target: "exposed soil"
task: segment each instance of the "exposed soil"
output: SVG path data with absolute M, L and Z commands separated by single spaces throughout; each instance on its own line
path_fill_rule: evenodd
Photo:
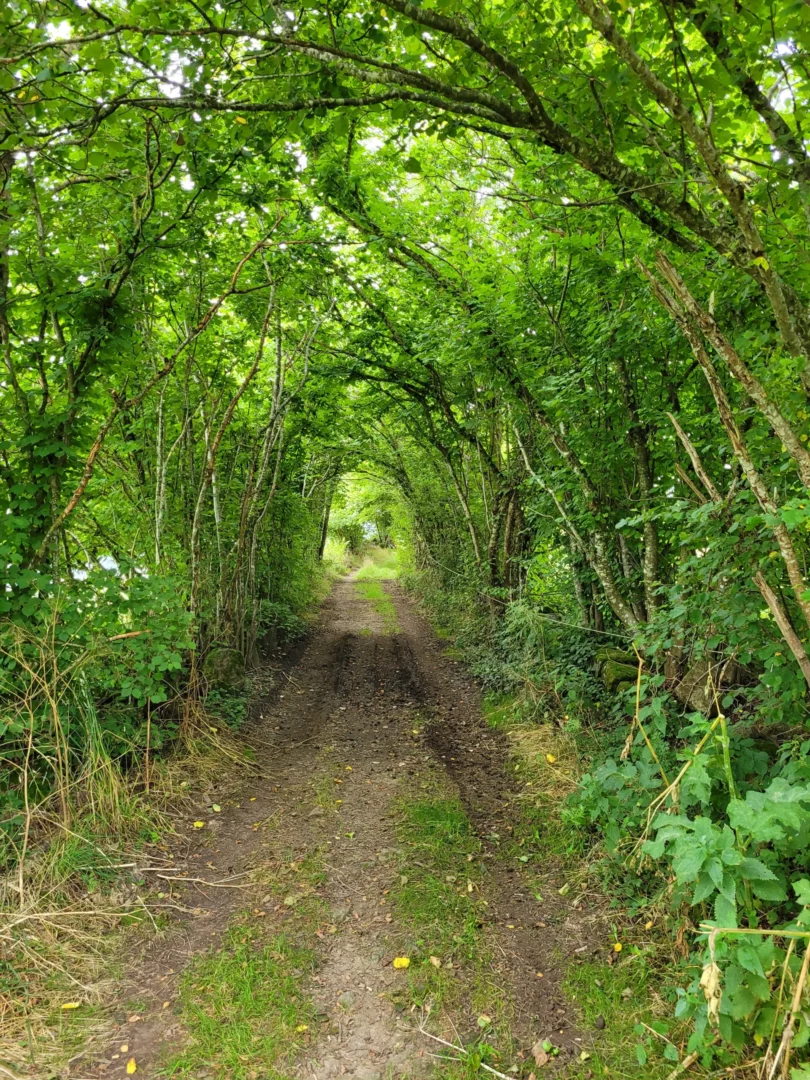
M 489 906 L 486 927 L 497 960 L 491 974 L 515 1004 L 515 1037 L 527 1056 L 535 1041 L 549 1036 L 561 1049 L 558 1065 L 578 1054 L 583 1044 L 571 1009 L 559 987 L 567 959 L 593 947 L 587 914 L 559 896 L 552 881 L 541 905 L 531 892 L 515 859 L 502 857 L 498 837 L 508 837 L 511 784 L 507 740 L 483 722 L 477 688 L 459 664 L 443 654 L 443 647 L 397 585 L 385 583 L 397 609 L 400 633 L 386 633 L 382 621 L 349 578 L 336 584 L 310 637 L 281 668 L 270 665 L 256 673 L 247 741 L 253 744 L 261 776 L 228 777 L 179 827 L 188 839 L 174 851 L 173 862 L 201 881 L 166 885 L 180 908 L 169 929 L 126 963 L 128 983 L 116 991 L 115 1030 L 104 1048 L 90 1046 L 73 1064 L 70 1078 L 124 1077 L 127 1058 L 136 1057 L 139 1076 L 151 1077 L 186 1035 L 175 1010 L 179 974 L 198 955 L 217 945 L 232 917 L 245 911 L 283 928 L 291 909 L 266 892 L 281 870 L 319 851 L 326 879 L 316 889 L 329 908 L 316 939 L 320 962 L 309 990 L 325 1019 L 296 1066 L 306 1080 L 348 1075 L 360 1080 L 423 1075 L 433 1067 L 435 1046 L 419 1029 L 420 1016 L 396 1009 L 391 998 L 403 974 L 391 967 L 398 930 L 385 898 L 397 870 L 397 843 L 390 805 L 437 768 L 458 793 L 487 853 L 483 892 Z M 462 1033 L 470 1018 L 453 1020 Z M 204 829 L 194 828 L 194 817 L 205 821 Z

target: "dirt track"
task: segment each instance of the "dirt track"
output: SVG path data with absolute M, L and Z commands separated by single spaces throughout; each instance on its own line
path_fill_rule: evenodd
M 242 879 L 250 888 L 207 887 L 202 883 L 174 886 L 173 898 L 188 910 L 128 968 L 131 984 L 119 990 L 119 1000 L 141 1002 L 142 1020 L 130 1022 L 131 1003 L 118 1009 L 116 1029 L 101 1055 L 89 1053 L 75 1062 L 74 1078 L 125 1076 L 125 1057 L 136 1057 L 139 1076 L 151 1077 L 185 1036 L 182 1023 L 173 1013 L 178 975 L 195 956 L 217 944 L 234 915 L 251 910 L 283 926 L 287 912 L 264 893 L 278 868 L 322 852 L 324 879 L 316 891 L 329 907 L 330 932 L 317 935 L 319 962 L 309 990 L 324 1021 L 298 1059 L 298 1075 L 315 1080 L 349 1075 L 361 1080 L 422 1075 L 434 1067 L 433 1046 L 419 1028 L 419 1016 L 397 1010 L 391 1001 L 401 974 L 391 966 L 398 929 L 387 912 L 386 895 L 397 870 L 397 842 L 391 817 L 392 803 L 437 772 L 451 791 L 457 790 L 486 853 L 482 892 L 488 902 L 485 930 L 497 958 L 490 974 L 514 1005 L 514 1035 L 525 1056 L 536 1039 L 551 1036 L 561 1048 L 560 1065 L 581 1048 L 570 1010 L 559 989 L 560 965 L 581 943 L 582 930 L 567 922 L 567 910 L 546 901 L 541 907 L 523 882 L 517 860 L 504 860 L 491 837 L 508 834 L 509 779 L 505 739 L 482 722 L 476 686 L 444 649 L 397 585 L 385 583 L 397 609 L 400 632 L 387 633 L 382 619 L 348 579 L 336 584 L 310 637 L 284 665 L 257 673 L 247 736 L 268 779 L 251 779 L 206 793 L 201 806 L 216 800 L 223 812 L 208 816 L 204 831 L 185 823 L 187 849 L 177 853 L 193 875 L 207 882 Z M 333 805 L 317 803 L 318 784 L 339 793 Z M 455 1030 L 469 1030 L 469 1018 L 454 1017 Z M 114 1053 L 125 1040 L 129 1054 Z

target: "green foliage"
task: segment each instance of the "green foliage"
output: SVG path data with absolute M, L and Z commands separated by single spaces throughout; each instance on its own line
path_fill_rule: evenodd
M 603 963 L 588 961 L 572 965 L 567 974 L 564 986 L 567 995 L 580 1009 L 589 1030 L 599 1021 L 603 1022 L 607 1038 L 600 1037 L 592 1049 L 590 1059 L 571 1074 L 578 1079 L 601 1072 L 614 1076 L 642 1077 L 646 1080 L 663 1080 L 670 1075 L 681 1057 L 679 1046 L 682 1042 L 684 1023 L 673 1023 L 668 1014 L 671 1005 L 652 996 L 660 977 L 649 950 L 635 950 L 611 966 Z M 657 1013 L 651 1010 L 652 1001 L 659 1007 Z
M 801 3 L 663 7 L 513 1 L 469 13 L 456 3 L 304 9 L 269 19 L 245 3 L 222 11 L 139 0 L 120 12 L 12 0 L 0 15 L 5 126 L 0 134 L 0 339 L 4 360 L 0 446 L 4 714 L 0 748 L 13 773 L 0 794 L 17 829 L 23 783 L 38 798 L 62 799 L 115 767 L 136 775 L 147 749 L 170 745 L 193 651 L 217 642 L 255 661 L 263 635 L 297 633 L 299 612 L 317 595 L 328 532 L 351 554 L 392 543 L 487 688 L 521 694 L 528 718 L 570 717 L 589 761 L 569 819 L 608 849 L 607 872 L 636 906 L 674 882 L 674 900 L 757 930 L 798 917 L 789 887 L 804 866 L 810 562 L 808 152 L 801 135 L 810 97 L 806 8 Z M 635 643 L 645 660 L 642 698 L 630 746 L 621 754 L 635 707 L 631 668 L 596 660 L 598 647 Z M 756 1046 L 755 1012 L 739 1006 L 720 1030 L 722 1047 Z M 696 1012 L 699 1048 L 710 1058 L 715 1029 Z M 686 765 L 678 791 L 656 801 Z
M 248 700 L 244 690 L 231 690 L 223 688 L 208 689 L 205 700 L 206 712 L 212 717 L 236 731 L 241 728 L 248 716 Z
M 400 559 L 399 552 L 395 549 L 372 548 L 353 577 L 358 581 L 379 580 L 393 580 L 397 578 Z
M 277 601 L 265 600 L 260 602 L 259 615 L 259 622 L 262 632 L 274 631 L 282 642 L 292 641 L 300 637 L 306 632 L 307 626 L 306 620 L 292 609 L 289 604 Z
M 201 1067 L 225 1069 L 234 1080 L 247 1080 L 258 1067 L 271 1080 L 280 1080 L 289 1075 L 287 1065 L 305 1041 L 304 1033 L 315 1020 L 315 1009 L 304 993 L 301 981 L 314 967 L 314 953 L 281 935 L 265 942 L 254 925 L 238 924 L 230 928 L 220 950 L 204 958 L 184 975 L 180 992 L 184 1021 L 189 1033 L 188 1046 L 168 1062 L 167 1075 L 180 1077 L 197 1075 Z

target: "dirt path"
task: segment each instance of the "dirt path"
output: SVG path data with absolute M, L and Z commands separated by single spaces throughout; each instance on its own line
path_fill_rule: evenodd
M 172 900 L 187 910 L 128 967 L 129 983 L 118 993 L 117 1027 L 100 1054 L 91 1047 L 74 1062 L 71 1078 L 125 1077 L 127 1060 L 134 1056 L 139 1076 L 158 1076 L 189 1039 L 188 1019 L 178 1004 L 183 973 L 200 955 L 223 949 L 226 931 L 235 918 L 262 920 L 268 932 L 309 933 L 316 960 L 303 985 L 313 1004 L 314 1023 L 303 1025 L 294 1064 L 282 1072 L 313 1080 L 346 1075 L 361 1080 L 424 1075 L 436 1067 L 435 1053 L 443 1049 L 419 1030 L 427 1015 L 408 973 L 391 964 L 414 937 L 401 904 L 399 920 L 390 904 L 409 862 L 396 813 L 403 801 L 440 791 L 460 799 L 472 827 L 480 879 L 466 887 L 481 894 L 478 928 L 490 956 L 483 978 L 507 1011 L 516 1059 L 530 1062 L 530 1047 L 546 1037 L 560 1047 L 559 1064 L 577 1055 L 582 1045 L 558 983 L 566 957 L 587 942 L 587 927 L 548 900 L 541 906 L 522 880 L 518 862 L 501 856 L 497 839 L 508 833 L 509 780 L 505 740 L 482 721 L 476 687 L 442 647 L 397 585 L 384 583 L 396 610 L 397 628 L 347 579 L 336 584 L 314 631 L 281 678 L 269 670 L 256 676 L 249 734 L 264 776 L 204 793 L 197 810 L 204 829 L 185 822 L 186 845 L 173 855 L 198 882 L 170 885 Z M 475 1037 L 479 1004 L 466 989 L 464 962 L 447 956 L 438 959 L 447 986 L 460 985 L 449 1007 L 431 1016 L 427 1029 L 452 1042 Z M 176 1065 L 176 1074 L 230 1078 L 226 1071 L 189 1071 Z M 281 1076 L 270 1069 L 245 1075 Z

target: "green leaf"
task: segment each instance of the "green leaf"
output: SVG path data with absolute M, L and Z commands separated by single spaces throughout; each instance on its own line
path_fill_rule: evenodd
M 703 902 L 716 891 L 715 884 L 707 873 L 701 873 L 694 891 L 691 903 L 694 905 Z
M 696 878 L 706 859 L 706 850 L 696 845 L 692 846 L 679 853 L 673 861 L 673 869 L 679 881 L 688 883 Z
M 757 1007 L 757 1001 L 754 996 L 747 987 L 742 987 L 732 996 L 731 1005 L 731 1014 L 734 1019 L 740 1020 L 748 1016 Z
M 737 924 L 737 917 L 736 902 L 721 894 L 717 896 L 714 906 L 714 917 L 716 924 L 723 927 L 736 928 Z
M 739 865 L 741 876 L 750 880 L 765 881 L 773 881 L 777 880 L 775 874 L 762 862 L 758 859 L 749 857 L 745 857 Z
M 665 850 L 665 840 L 658 838 L 651 840 L 647 840 L 642 846 L 643 853 L 654 859 L 658 859 L 662 857 Z
M 773 902 L 779 902 L 784 901 L 787 897 L 787 891 L 785 885 L 782 881 L 777 879 L 773 881 L 755 880 L 751 882 L 751 888 L 754 895 L 761 899 Z
M 760 958 L 755 948 L 747 943 L 739 946 L 736 952 L 736 958 L 738 963 L 748 971 L 763 976 L 764 974 Z

